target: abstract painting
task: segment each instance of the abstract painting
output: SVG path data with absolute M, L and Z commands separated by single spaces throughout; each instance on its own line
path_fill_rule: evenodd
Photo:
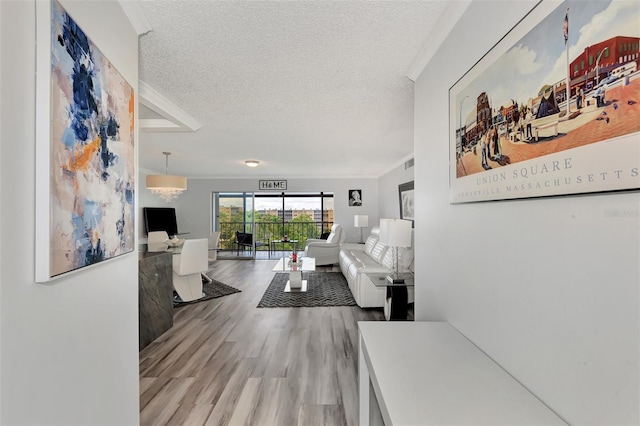
M 36 189 L 41 210 L 46 210 L 48 226 L 37 227 L 37 245 L 47 244 L 37 257 L 36 280 L 42 281 L 110 259 L 134 250 L 135 209 L 134 202 L 135 177 L 134 112 L 135 100 L 132 88 L 57 1 L 53 0 L 50 5 L 50 45 L 48 82 L 41 80 L 38 89 L 40 97 L 48 95 L 49 122 L 46 130 L 40 128 L 37 145 L 42 161 L 38 166 L 39 182 L 47 182 Z M 42 88 L 48 84 L 48 91 Z
M 450 202 L 455 203 L 640 189 L 640 25 L 640 12 L 637 1 L 619 0 L 566 0 L 562 2 L 542 1 L 526 16 L 450 89 Z

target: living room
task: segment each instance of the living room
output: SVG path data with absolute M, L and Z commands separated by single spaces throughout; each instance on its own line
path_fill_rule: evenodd
M 413 111 L 416 202 L 415 247 L 416 265 L 415 322 L 448 321 L 568 424 L 638 425 L 640 308 L 638 260 L 640 256 L 639 194 L 638 190 L 459 204 L 450 203 L 450 134 L 449 89 L 537 5 L 537 1 L 509 2 L 472 2 L 447 33 L 434 41 L 430 56 L 415 78 Z M 131 253 L 44 284 L 35 282 L 36 220 L 35 68 L 36 44 L 36 2 L 0 2 L 1 82 L 1 219 L 0 237 L 12 244 L 0 246 L 0 419 L 2 424 L 137 424 L 140 419 L 138 338 L 137 257 Z M 63 2 L 123 75 L 137 89 L 138 71 L 138 37 L 117 2 Z M 396 217 L 398 185 L 410 180 L 407 176 L 390 177 L 385 174 L 367 179 L 337 182 L 306 181 L 302 178 L 287 179 L 293 190 L 332 191 L 346 203 L 346 189 L 363 188 L 363 213 L 373 218 Z M 259 176 L 239 187 L 205 179 L 189 179 L 189 189 L 176 204 L 182 226 L 192 233 L 205 234 L 209 231 L 211 191 L 254 190 Z M 339 221 L 351 225 L 355 208 L 344 205 Z M 391 175 L 401 163 L 388 165 Z M 194 202 L 197 208 L 184 208 L 182 204 Z M 138 180 L 141 199 L 143 192 L 141 174 Z
M 271 282 L 278 279 L 272 270 L 279 254 L 258 256 L 259 260 L 234 260 L 235 256 L 222 256 L 219 252 L 217 260 L 209 265 L 208 276 L 241 292 L 174 309 L 173 327 L 140 352 L 141 403 L 140 424 L 195 424 L 227 418 L 229 423 L 274 424 L 358 424 L 355 360 L 357 356 L 357 321 L 384 321 L 383 309 L 352 306 L 277 308 L 260 307 Z M 342 225 L 347 241 L 355 244 L 360 238 L 359 229 L 354 227 L 354 214 L 368 214 L 370 226 L 362 230 L 365 239 L 381 217 L 399 217 L 398 185 L 413 180 L 413 168 L 400 164 L 378 179 L 287 179 L 287 190 L 311 192 L 320 190 L 331 193 L 334 200 L 334 223 Z M 179 229 L 190 233 L 179 238 L 202 237 L 208 235 L 212 222 L 212 191 L 229 192 L 255 192 L 257 179 L 192 179 L 187 190 L 168 205 L 143 188 L 140 197 L 147 205 L 175 206 Z M 348 191 L 358 187 L 362 192 L 362 206 L 349 206 Z M 341 275 L 339 264 L 316 267 L 316 274 Z M 205 341 L 212 356 L 202 357 Z M 381 194 L 389 194 L 383 197 L 394 201 L 380 203 Z M 303 280 L 316 279 L 303 271 Z M 191 366 L 205 363 L 205 368 Z M 204 401 L 218 401 L 210 405 Z

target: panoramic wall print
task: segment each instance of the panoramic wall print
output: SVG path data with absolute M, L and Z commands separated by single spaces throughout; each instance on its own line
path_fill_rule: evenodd
M 57 1 L 51 3 L 50 105 L 49 174 L 49 232 L 48 236 L 49 254 L 49 278 L 133 251 L 135 210 L 134 201 L 135 173 L 134 152 L 134 93 L 132 88 Z
M 453 203 L 585 193 L 640 188 L 640 43 L 640 14 L 637 1 L 579 1 L 542 2 L 450 89 L 450 198 Z

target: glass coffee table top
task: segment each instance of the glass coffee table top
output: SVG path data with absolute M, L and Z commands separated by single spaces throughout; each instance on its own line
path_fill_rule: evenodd
M 276 264 L 272 270 L 274 272 L 280 272 L 303 271 L 315 271 L 315 258 L 304 257 L 298 258 L 299 262 L 294 264 L 289 262 L 290 258 L 288 257 L 284 257 L 279 259 Z

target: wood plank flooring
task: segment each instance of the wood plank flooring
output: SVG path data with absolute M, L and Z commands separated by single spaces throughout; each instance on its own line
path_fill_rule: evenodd
M 242 290 L 242 292 L 178 308 L 174 312 L 174 326 L 140 352 L 140 425 L 164 425 L 358 425 L 358 390 L 357 381 L 358 343 L 357 320 L 383 320 L 382 309 L 363 309 L 356 307 L 274 308 L 255 308 L 274 275 L 271 270 L 275 261 L 220 260 L 212 263 L 213 278 Z

